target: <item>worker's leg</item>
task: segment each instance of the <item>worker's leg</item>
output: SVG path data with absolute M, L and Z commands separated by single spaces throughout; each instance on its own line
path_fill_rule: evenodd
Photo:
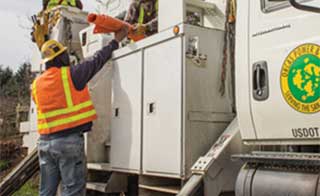
M 60 145 L 63 149 L 62 148 L 62 153 L 59 160 L 59 164 L 62 181 L 62 196 L 80 196 L 85 195 L 86 187 L 86 163 L 84 149 L 84 138 L 82 134 L 72 134 L 61 141 Z
M 39 161 L 40 165 L 40 191 L 39 195 L 42 196 L 55 196 L 57 191 L 58 185 L 60 181 L 59 165 L 58 164 L 57 160 L 55 160 L 50 151 L 51 149 L 50 145 L 50 141 L 44 141 L 40 140 L 38 144 Z

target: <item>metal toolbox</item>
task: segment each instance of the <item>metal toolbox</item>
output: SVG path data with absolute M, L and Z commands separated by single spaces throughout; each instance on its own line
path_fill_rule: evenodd
M 223 51 L 223 31 L 187 25 L 180 25 L 180 34 L 174 35 L 172 28 L 121 49 L 115 52 L 114 59 L 113 86 L 113 97 L 112 108 L 113 108 L 111 144 L 111 165 L 114 170 L 126 171 L 150 175 L 183 178 L 188 176 L 190 168 L 197 158 L 205 153 L 227 125 L 232 118 L 232 94 L 228 85 L 226 89 L 224 96 L 219 92 L 221 78 Z M 231 80 L 230 70 L 226 69 L 227 80 Z

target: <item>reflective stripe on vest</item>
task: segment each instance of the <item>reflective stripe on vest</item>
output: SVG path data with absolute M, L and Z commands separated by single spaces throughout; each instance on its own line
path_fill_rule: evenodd
M 143 5 L 141 3 L 139 13 L 138 24 L 144 24 L 145 12 Z M 157 0 L 155 4 L 155 7 L 157 13 L 158 11 L 158 0 Z
M 67 67 L 60 68 L 63 90 L 65 98 L 66 106 L 65 108 L 58 109 L 50 111 L 44 112 L 41 111 L 41 106 L 39 102 L 39 93 L 48 93 L 46 92 L 37 92 L 37 80 L 34 81 L 32 85 L 32 94 L 38 110 L 38 130 L 40 134 L 48 134 L 60 131 L 65 129 L 72 128 L 91 121 L 96 119 L 96 112 L 90 99 L 89 94 L 87 87 L 82 93 L 89 98 L 83 102 L 76 104 L 73 103 L 72 95 L 72 91 L 70 85 L 74 85 L 70 83 L 71 79 L 69 77 L 69 68 Z M 60 101 L 63 102 L 63 100 Z
M 95 110 L 92 110 L 90 111 L 73 116 L 71 116 L 71 117 L 58 120 L 47 123 L 38 124 L 38 129 L 40 130 L 44 129 L 48 129 L 59 126 L 70 123 L 73 123 L 80 120 L 90 117 L 97 114 Z M 70 128 L 72 128 L 71 126 Z
M 62 0 L 60 4 L 59 5 L 60 0 L 50 0 L 48 4 L 47 8 L 50 9 L 56 6 L 60 5 L 67 6 L 71 6 L 76 7 L 76 0 Z

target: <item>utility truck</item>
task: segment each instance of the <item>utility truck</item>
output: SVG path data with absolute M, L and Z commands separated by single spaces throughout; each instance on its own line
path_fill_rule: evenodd
M 91 95 L 99 117 L 94 124 L 93 131 L 86 135 L 86 150 L 88 165 L 88 195 L 123 195 L 160 196 L 164 195 L 247 196 L 320 196 L 319 180 L 320 160 L 320 42 L 318 34 L 318 26 L 320 1 L 316 0 L 173 0 L 159 0 L 159 20 L 158 33 L 137 42 L 124 45 L 114 53 L 112 61 L 90 82 Z M 93 27 L 86 22 L 87 13 L 74 8 L 59 7 L 55 8 L 60 18 L 50 30 L 49 36 L 65 44 L 73 56 L 74 63 L 93 54 L 105 45 L 113 38 L 113 34 L 93 34 Z M 97 11 L 101 14 L 117 17 L 127 10 L 129 4 L 128 0 L 101 0 Z M 30 130 L 36 130 L 36 111 L 33 105 L 30 112 Z M 33 70 L 41 74 L 40 58 L 34 58 Z

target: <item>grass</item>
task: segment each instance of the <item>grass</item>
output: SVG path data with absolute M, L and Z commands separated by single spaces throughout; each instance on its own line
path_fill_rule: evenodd
M 38 190 L 37 180 L 32 179 L 28 181 L 20 190 L 13 194 L 13 196 L 38 196 L 39 193 Z
M 9 161 L 5 160 L 0 160 L 0 172 L 4 170 L 8 169 L 9 165 Z

